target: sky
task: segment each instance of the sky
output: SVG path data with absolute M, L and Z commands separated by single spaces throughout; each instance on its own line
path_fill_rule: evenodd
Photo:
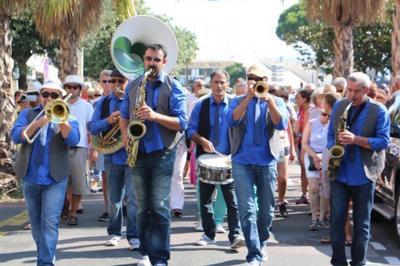
M 287 45 L 276 36 L 275 31 L 280 13 L 299 0 L 186 0 L 145 0 L 145 5 L 151 9 L 153 13 L 166 15 L 173 18 L 174 23 L 191 31 L 196 35 L 199 48 L 196 60 L 222 60 L 243 62 L 243 63 L 273 58 L 277 59 L 281 57 L 285 60 L 296 59 L 297 55 L 296 51 Z

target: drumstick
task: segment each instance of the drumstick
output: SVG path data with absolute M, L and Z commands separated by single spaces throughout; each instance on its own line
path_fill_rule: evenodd
M 218 155 L 222 157 L 228 157 L 228 156 L 221 153 L 214 149 L 214 151 L 213 152 Z

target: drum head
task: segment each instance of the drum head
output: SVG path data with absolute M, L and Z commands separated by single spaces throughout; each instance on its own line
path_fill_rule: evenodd
M 226 169 L 230 169 L 231 167 L 231 161 L 230 157 L 223 157 L 219 155 L 215 154 L 204 154 L 198 157 L 198 164 L 202 166 L 204 166 L 211 169 L 219 169 L 221 170 Z

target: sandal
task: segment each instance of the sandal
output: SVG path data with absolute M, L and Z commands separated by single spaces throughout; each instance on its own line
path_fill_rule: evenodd
M 320 240 L 321 245 L 322 244 L 330 244 L 331 243 L 331 239 L 330 236 L 327 236 L 323 238 Z
M 69 217 L 69 210 L 65 211 L 66 210 L 63 210 L 61 216 L 61 220 L 63 221 L 67 221 Z
M 352 240 L 346 240 L 345 242 L 345 246 L 352 246 Z
M 70 216 L 68 221 L 68 225 L 74 226 L 72 225 L 78 225 L 78 221 L 77 217 L 73 216 Z

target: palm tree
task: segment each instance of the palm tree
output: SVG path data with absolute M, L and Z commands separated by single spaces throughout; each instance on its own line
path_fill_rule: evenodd
M 334 69 L 333 73 L 334 77 L 341 76 L 347 77 L 353 70 L 353 34 L 352 29 L 357 25 L 364 23 L 373 23 L 384 17 L 385 13 L 385 4 L 386 0 L 306 0 L 308 17 L 313 20 L 320 20 L 332 26 L 334 31 L 334 37 L 333 44 L 335 56 L 334 61 Z
M 78 51 L 81 39 L 87 32 L 92 31 L 99 25 L 98 20 L 101 15 L 103 6 L 102 1 L 98 0 L 49 0 L 45 1 L 35 1 L 34 13 L 36 28 L 43 38 L 46 40 L 58 39 L 60 44 L 60 69 L 59 76 L 62 81 L 68 74 L 76 74 L 78 71 Z M 111 0 L 115 8 L 120 17 L 128 17 L 134 14 L 134 7 L 131 0 Z
M 14 89 L 15 89 L 12 85 L 12 71 L 14 66 L 14 62 L 11 56 L 12 50 L 11 18 L 26 1 L 22 0 L 0 0 L 0 111 L 0 179 L 12 172 L 12 162 L 10 158 L 15 149 L 10 140 L 10 133 L 12 126 L 12 119 L 15 108 L 15 105 L 13 97 Z
M 400 0 L 395 0 L 395 11 L 393 17 L 393 21 L 392 40 L 392 71 L 393 77 L 400 74 Z

